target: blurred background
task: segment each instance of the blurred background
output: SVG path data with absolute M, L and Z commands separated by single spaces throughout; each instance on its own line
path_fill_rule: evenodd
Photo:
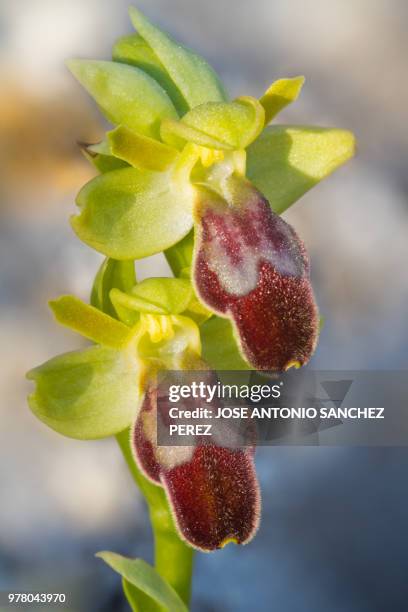
M 0 589 L 64 591 L 73 597 L 75 612 L 124 611 L 119 578 L 92 555 L 102 548 L 151 559 L 151 536 L 144 505 L 133 487 L 114 441 L 80 442 L 59 437 L 33 418 L 25 403 L 29 385 L 24 379 L 25 371 L 58 353 L 80 347 L 80 338 L 55 325 L 45 302 L 63 292 L 85 298 L 102 257 L 78 242 L 68 224 L 77 190 L 94 174 L 79 152 L 76 141 L 97 142 L 105 127 L 94 105 L 65 69 L 63 61 L 68 57 L 107 58 L 115 38 L 132 31 L 126 10 L 130 0 L 0 0 L 0 306 L 0 388 Z M 149 0 L 138 0 L 137 6 L 176 37 L 205 56 L 221 75 L 232 95 L 260 95 L 275 78 L 305 74 L 306 84 L 299 101 L 281 114 L 278 121 L 350 128 L 358 139 L 358 157 L 304 197 L 285 215 L 304 239 L 310 251 L 315 290 L 326 322 L 312 366 L 324 369 L 405 369 L 408 365 L 407 297 L 408 293 L 407 52 L 408 2 L 402 0 Z M 231 546 L 213 555 L 197 555 L 192 612 L 402 612 L 407 610 L 408 540 L 407 449 L 304 448 L 261 448 L 256 458 L 263 492 L 263 521 L 257 538 L 244 549 Z M 167 274 L 164 261 L 157 256 L 139 265 L 139 276 Z

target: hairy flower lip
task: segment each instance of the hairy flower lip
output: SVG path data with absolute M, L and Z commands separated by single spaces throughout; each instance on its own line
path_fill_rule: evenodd
M 206 187 L 198 188 L 195 210 L 196 236 L 193 270 L 196 292 L 205 305 L 220 315 L 231 319 L 244 357 L 255 369 L 284 370 L 296 363 L 303 365 L 308 361 L 316 346 L 318 330 L 318 313 L 309 279 L 309 261 L 303 244 L 297 236 L 293 228 L 271 210 L 267 201 L 249 182 L 237 176 L 233 176 L 228 180 L 225 192 L 228 201 Z
M 250 541 L 258 529 L 260 517 L 260 493 L 254 466 L 254 446 L 243 449 L 227 448 L 205 440 L 197 440 L 195 446 L 169 447 L 158 447 L 156 424 L 158 418 L 167 419 L 166 405 L 158 404 L 157 384 L 150 379 L 142 407 L 132 431 L 130 441 L 133 455 L 140 470 L 153 483 L 164 487 L 179 534 L 188 544 L 199 550 L 207 552 L 221 548 L 229 543 L 244 544 Z
M 245 450 L 229 449 L 216 446 L 206 445 L 196 448 L 191 461 L 176 467 L 162 475 L 162 482 L 170 501 L 173 514 L 182 538 L 193 547 L 203 552 L 208 552 L 225 547 L 229 542 L 243 545 L 249 543 L 255 535 L 259 527 L 261 508 L 261 497 L 254 465 L 253 454 L 250 449 Z

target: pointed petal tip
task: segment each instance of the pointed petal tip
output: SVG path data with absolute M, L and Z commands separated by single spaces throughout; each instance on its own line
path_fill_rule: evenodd
M 35 381 L 36 377 L 35 370 L 35 368 L 33 368 L 25 373 L 25 378 L 26 380 Z M 29 395 L 27 399 L 28 399 L 28 403 L 30 400 L 31 395 Z
M 82 61 L 76 58 L 71 58 L 64 61 L 65 66 L 72 72 L 76 69 L 78 62 Z
M 345 139 L 345 143 L 348 144 L 349 157 L 347 159 L 352 157 L 356 154 L 357 150 L 357 142 L 354 133 L 348 130 L 343 130 L 344 135 Z
M 88 64 L 93 60 L 87 60 L 80 58 L 73 58 L 65 61 L 65 65 L 74 77 L 81 83 L 81 75 L 83 68 L 86 64 Z
M 138 8 L 133 5 L 129 5 L 128 11 L 129 17 L 134 28 L 139 31 L 143 28 L 143 25 L 151 25 L 149 20 Z

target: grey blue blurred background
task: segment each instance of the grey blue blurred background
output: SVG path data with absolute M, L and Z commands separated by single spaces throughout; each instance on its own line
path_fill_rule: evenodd
M 75 142 L 99 140 L 104 126 L 96 109 L 64 67 L 64 59 L 71 57 L 107 58 L 115 38 L 132 30 L 126 13 L 129 0 L 0 0 L 0 306 L 0 388 L 0 589 L 46 589 L 73 595 L 75 612 L 124 611 L 119 579 L 92 555 L 101 548 L 151 559 L 151 535 L 143 502 L 133 488 L 115 441 L 79 442 L 59 437 L 34 419 L 24 401 L 29 389 L 23 372 L 55 354 L 79 347 L 81 339 L 54 324 L 45 302 L 61 293 L 73 293 L 85 299 L 101 257 L 77 241 L 68 224 L 77 190 L 93 175 Z M 304 239 L 310 251 L 315 290 L 326 322 L 312 366 L 324 369 L 404 369 L 408 367 L 407 299 L 408 295 L 408 119 L 407 58 L 408 2 L 401 0 L 138 0 L 137 6 L 183 42 L 201 52 L 218 71 L 232 94 L 261 95 L 274 78 L 304 74 L 307 82 L 298 102 L 281 114 L 278 121 L 350 128 L 358 139 L 358 157 L 304 197 L 285 215 Z M 258 537 L 244 549 L 230 546 L 217 554 L 197 556 L 192 612 L 402 612 L 408 610 L 408 540 L 407 449 L 262 448 L 256 458 L 263 492 L 263 518 Z M 139 276 L 166 274 L 165 262 L 156 257 L 139 265 Z

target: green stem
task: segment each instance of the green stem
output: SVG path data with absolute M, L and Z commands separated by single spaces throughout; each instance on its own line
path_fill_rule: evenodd
M 117 440 L 133 477 L 146 500 L 148 506 L 155 544 L 155 567 L 158 572 L 175 590 L 188 607 L 190 601 L 194 551 L 182 541 L 178 535 L 170 509 L 163 488 L 152 483 L 141 474 L 134 460 L 130 447 L 130 441 L 129 430 L 126 430 L 117 435 Z

